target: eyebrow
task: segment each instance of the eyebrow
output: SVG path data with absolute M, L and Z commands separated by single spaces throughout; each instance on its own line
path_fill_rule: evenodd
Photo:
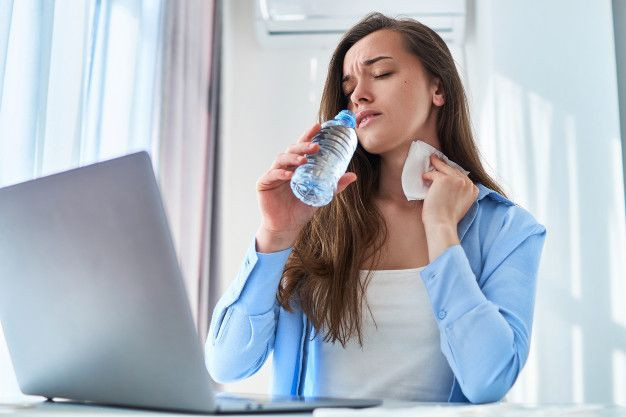
M 362 64 L 366 66 L 369 66 L 383 59 L 393 59 L 392 57 L 386 56 L 380 56 L 373 58 L 363 61 Z M 341 81 L 342 85 L 343 84 L 351 79 L 350 75 L 344 75 Z

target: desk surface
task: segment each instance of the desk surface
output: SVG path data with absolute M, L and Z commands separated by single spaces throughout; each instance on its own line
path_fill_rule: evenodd
M 576 405 L 572 404 L 558 405 L 529 405 L 509 403 L 501 403 L 481 405 L 435 405 L 424 403 L 387 402 L 380 407 L 361 410 L 339 409 L 319 409 L 314 412 L 315 417 L 412 417 L 445 417 L 449 416 L 474 417 L 563 416 L 592 417 L 626 417 L 626 408 L 613 405 L 598 405 L 590 404 Z M 0 404 L 0 416 L 7 414 L 23 417 L 28 416 L 51 416 L 58 417 L 92 415 L 96 416 L 135 417 L 145 417 L 195 416 L 199 414 L 182 414 L 90 405 L 85 405 L 68 402 L 42 402 L 36 401 L 17 404 Z M 256 414 L 265 417 L 278 416 L 282 417 L 307 416 L 312 413 L 282 413 L 280 414 Z

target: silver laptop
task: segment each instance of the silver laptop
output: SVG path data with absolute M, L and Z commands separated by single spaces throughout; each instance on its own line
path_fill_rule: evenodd
M 205 365 L 202 344 L 195 327 L 161 199 L 149 156 L 146 152 L 140 152 L 0 189 L 0 316 L 20 389 L 24 394 L 120 406 L 207 413 L 311 410 L 318 407 L 364 407 L 378 405 L 381 401 L 298 397 L 256 398 L 215 393 Z

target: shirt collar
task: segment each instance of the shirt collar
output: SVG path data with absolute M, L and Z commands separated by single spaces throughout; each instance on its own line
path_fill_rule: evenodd
M 465 215 L 457 225 L 457 231 L 459 236 L 459 240 L 461 241 L 476 217 L 478 211 L 479 201 L 488 196 L 493 199 L 508 205 L 514 205 L 514 203 L 495 191 L 485 186 L 481 183 L 475 183 L 479 189 L 479 192 L 476 201 L 469 209 Z
M 493 199 L 508 205 L 514 205 L 515 203 L 500 194 L 494 190 L 489 188 L 485 186 L 480 182 L 476 184 L 479 189 L 479 192 L 476 201 L 479 201 L 488 196 Z

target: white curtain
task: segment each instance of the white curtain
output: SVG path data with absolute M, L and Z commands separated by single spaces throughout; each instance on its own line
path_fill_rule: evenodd
M 69 1 L 3 0 L 0 7 L 0 100 L 0 186 L 144 149 L 156 154 L 158 150 L 155 101 L 158 97 L 158 69 L 156 60 L 159 52 L 160 2 L 152 0 Z
M 219 58 L 220 50 L 218 2 L 210 0 L 168 0 L 165 5 L 164 20 L 165 40 L 163 44 L 163 60 L 168 64 L 163 66 L 160 129 L 161 140 L 160 149 L 161 187 L 189 296 L 201 339 L 205 336 L 207 327 L 209 270 L 213 268 L 210 262 L 212 227 L 213 188 L 215 167 L 215 140 L 217 133 L 217 94 L 219 90 Z
M 212 40 L 213 2 L 196 0 L 187 2 L 175 0 L 86 0 L 77 2 L 70 0 L 0 0 L 0 187 L 52 173 L 141 150 L 149 151 L 156 170 L 194 314 L 197 318 L 200 288 L 206 288 L 210 224 L 204 217 L 211 214 L 212 146 L 209 141 L 209 87 Z M 3 337 L 0 331 L 0 399 L 20 398 L 20 394 Z
M 161 11 L 161 2 L 153 0 L 70 1 L 2 0 L 0 4 L 0 186 L 4 186 L 55 172 L 141 150 L 148 150 L 154 157 L 159 151 L 157 119 L 160 99 L 160 71 L 158 65 Z M 12 398 L 20 395 L 3 337 L 0 337 L 0 397 Z

